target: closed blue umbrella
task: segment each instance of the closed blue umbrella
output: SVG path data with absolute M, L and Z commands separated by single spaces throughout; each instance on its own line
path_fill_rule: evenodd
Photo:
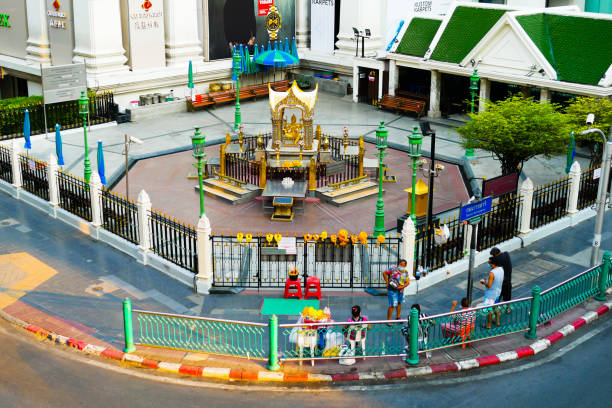
M 293 37 L 292 42 L 291 55 L 298 60 L 298 64 L 299 62 L 299 56 L 297 51 L 297 47 L 295 37 Z
M 283 51 L 287 53 L 291 53 L 290 47 L 289 45 L 289 41 L 287 37 L 285 37 L 284 47 Z
M 32 148 L 31 144 L 30 135 L 30 123 L 29 112 L 26 108 L 25 112 L 23 130 L 24 135 L 25 139 L 25 146 L 24 144 L 25 149 L 30 149 Z
M 100 179 L 103 185 L 106 185 L 105 170 L 103 152 L 103 145 L 101 140 L 98 140 L 97 149 L 97 157 L 98 173 L 100 177 Z
M 60 130 L 60 125 L 56 123 L 55 132 L 55 136 L 56 152 L 58 163 L 59 166 L 63 166 L 65 164 L 64 162 L 62 148 L 62 140 Z
M 245 45 L 244 47 L 241 43 L 240 47 L 241 59 L 242 68 L 242 72 L 246 74 L 249 74 L 248 67 L 248 62 L 246 58 L 246 56 L 248 53 L 248 49 Z
M 258 72 L 259 70 L 257 65 L 255 62 L 255 60 L 257 56 L 259 53 L 259 46 L 256 44 L 255 43 L 253 56 L 251 61 L 253 72 Z

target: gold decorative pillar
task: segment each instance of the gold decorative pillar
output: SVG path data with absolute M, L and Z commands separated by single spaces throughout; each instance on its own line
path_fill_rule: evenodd
M 314 156 L 310 158 L 309 169 L 309 191 L 315 191 L 316 189 L 316 162 Z
M 226 159 L 225 155 L 226 145 L 224 144 L 223 143 L 220 147 L 220 174 L 224 176 L 226 173 L 225 174 L 226 168 Z M 229 136 L 229 135 L 230 134 L 226 135 Z
M 304 136 L 306 148 L 307 150 L 311 150 L 312 149 L 313 139 L 313 122 L 312 118 L 308 118 L 310 119 L 304 119 L 303 122 L 304 132 Z
M 272 136 L 273 144 L 278 140 L 282 140 L 282 121 L 279 117 L 279 119 L 272 118 Z
M 231 137 L 230 133 L 226 133 L 225 144 L 226 145 L 230 145 L 231 143 Z
M 317 141 L 318 141 L 318 146 L 320 150 L 321 147 L 321 141 L 322 143 L 321 134 L 321 126 L 319 125 L 317 125 L 316 128 L 315 136 Z
M 259 177 L 259 187 L 263 189 L 263 187 L 264 189 L 266 184 L 267 164 L 266 159 L 264 155 L 260 160 Z
M 364 160 L 365 150 L 363 136 L 359 136 L 359 151 L 358 155 L 359 177 L 363 176 L 364 174 Z

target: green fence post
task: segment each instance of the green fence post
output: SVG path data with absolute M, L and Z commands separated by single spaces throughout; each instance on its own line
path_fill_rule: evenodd
M 124 329 L 125 339 L 125 345 L 124 352 L 130 353 L 136 350 L 133 340 L 132 314 L 131 299 L 127 298 L 123 300 Z
M 280 369 L 280 366 L 278 362 L 278 319 L 276 315 L 272 315 L 269 319 L 269 363 L 267 369 L 271 371 L 276 371 Z
M 603 255 L 602 264 L 600 267 L 599 279 L 598 283 L 599 293 L 594 298 L 599 301 L 603 301 L 607 300 L 606 295 L 608 277 L 610 273 L 611 263 L 611 255 L 610 251 L 606 251 Z
M 529 320 L 529 330 L 526 334 L 525 337 L 529 339 L 535 339 L 538 337 L 536 332 L 539 314 L 540 306 L 540 294 L 541 290 L 539 286 L 534 286 L 532 289 L 532 299 Z
M 409 332 L 409 349 L 407 355 L 406 362 L 411 365 L 416 365 L 419 363 L 418 348 L 418 338 L 419 316 L 418 310 L 415 308 L 410 309 Z

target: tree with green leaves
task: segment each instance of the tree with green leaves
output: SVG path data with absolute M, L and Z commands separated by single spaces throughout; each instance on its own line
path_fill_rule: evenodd
M 602 130 L 605 134 L 609 134 L 610 128 L 612 125 L 612 100 L 605 98 L 599 98 L 587 96 L 582 96 L 574 99 L 572 103 L 565 108 L 565 113 L 569 120 L 571 129 L 575 134 L 576 141 L 585 144 L 591 151 L 591 166 L 601 163 L 602 147 L 603 140 L 599 134 L 580 135 L 580 132 L 587 129 L 586 118 L 589 113 L 593 113 L 595 117 L 595 121 L 591 126 Z
M 462 139 L 462 145 L 466 148 L 472 148 L 489 151 L 500 161 L 503 175 L 522 171 L 523 164 L 528 160 L 536 156 L 542 155 L 546 157 L 564 153 L 569 137 L 568 118 L 557 110 L 557 105 L 535 101 L 531 98 L 525 98 L 518 96 L 513 96 L 497 102 L 486 102 L 486 110 L 477 114 L 470 114 L 471 120 L 462 127 L 457 129 Z

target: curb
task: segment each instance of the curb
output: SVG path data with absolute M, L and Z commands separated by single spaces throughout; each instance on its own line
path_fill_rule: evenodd
M 265 371 L 255 371 L 229 368 L 196 366 L 152 360 L 135 354 L 130 354 L 111 348 L 105 348 L 54 333 L 34 325 L 29 324 L 0 310 L 0 317 L 36 335 L 41 341 L 46 340 L 78 350 L 84 353 L 172 373 L 229 381 L 248 381 L 293 383 L 314 382 L 361 381 L 367 380 L 397 379 L 434 374 L 463 371 L 520 359 L 537 354 L 545 350 L 563 338 L 594 321 L 612 309 L 612 300 L 601 305 L 594 311 L 586 313 L 578 319 L 546 337 L 535 341 L 531 345 L 502 353 L 455 362 L 435 364 L 427 366 L 398 369 L 385 372 L 327 374 L 297 373 L 289 373 Z

